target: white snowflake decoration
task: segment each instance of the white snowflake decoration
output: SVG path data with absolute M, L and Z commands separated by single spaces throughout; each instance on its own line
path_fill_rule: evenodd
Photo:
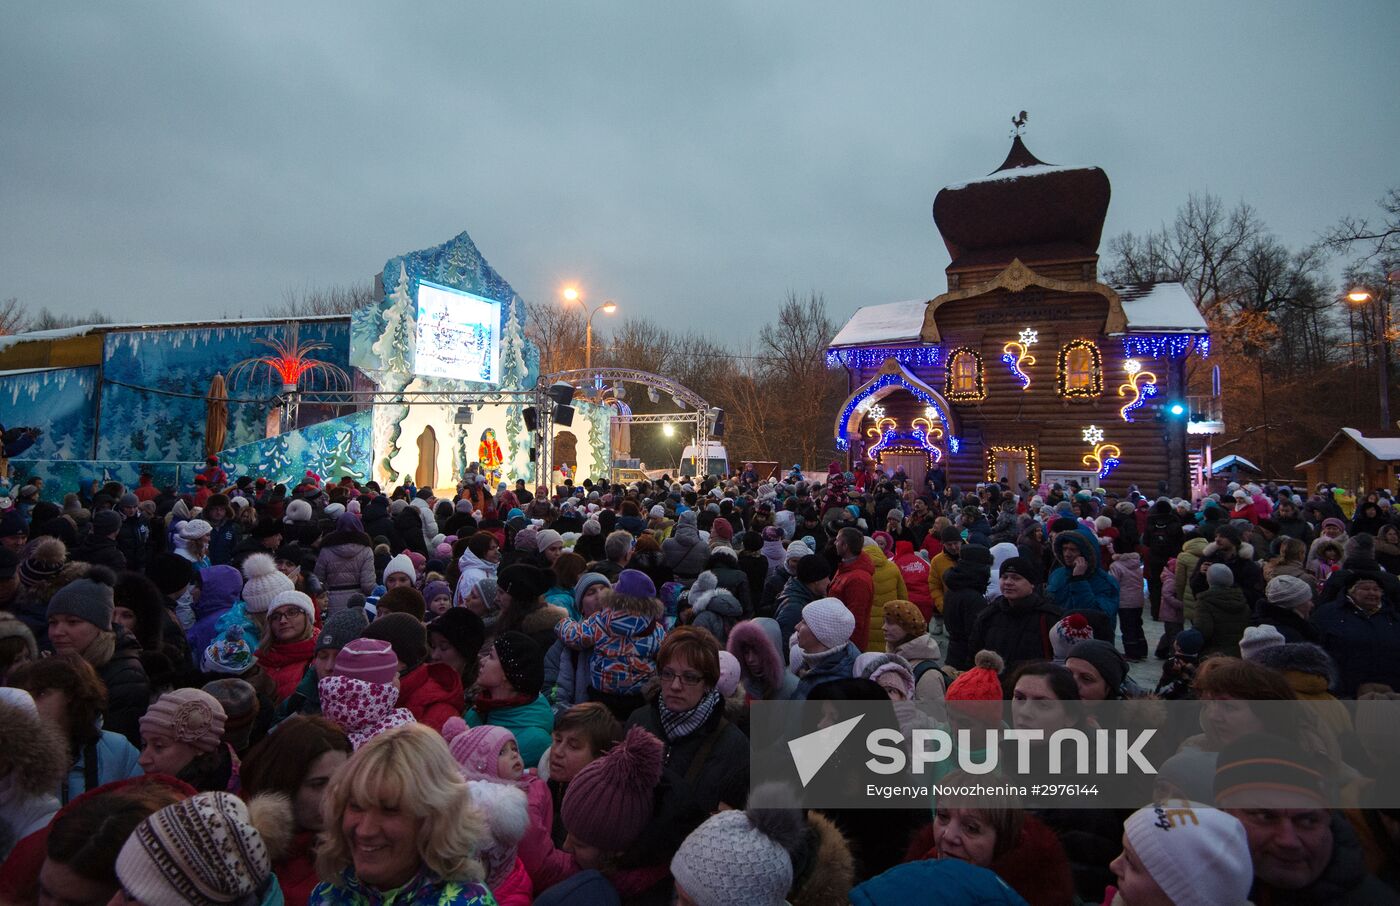
M 1024 328 L 1019 335 L 1019 341 L 1023 346 L 1028 347 L 1036 343 L 1038 339 L 1038 332 L 1030 328 Z
M 933 422 L 940 419 L 939 410 L 933 406 L 927 406 L 924 411 L 925 417 L 931 422 Z
M 869 415 L 873 420 L 878 421 L 885 417 L 885 408 L 880 405 L 874 405 L 868 408 Z
M 1083 429 L 1082 434 L 1084 441 L 1090 444 L 1096 445 L 1102 442 L 1104 438 L 1104 433 L 1102 429 L 1094 425 L 1091 425 Z
M 1141 363 L 1134 359 L 1129 359 L 1124 362 L 1124 370 L 1130 375 L 1136 374 L 1140 372 L 1142 368 Z

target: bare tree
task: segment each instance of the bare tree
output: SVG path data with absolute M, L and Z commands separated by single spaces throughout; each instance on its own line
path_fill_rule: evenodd
M 300 290 L 290 289 L 284 290 L 282 301 L 268 306 L 268 315 L 281 317 L 344 315 L 375 302 L 374 284 L 371 280 L 346 286 L 316 287 L 304 287 Z
M 586 322 L 578 308 L 536 303 L 527 303 L 527 337 L 538 347 L 540 354 L 540 372 L 545 374 L 583 367 Z
M 16 334 L 25 331 L 27 324 L 27 312 L 25 308 L 16 297 L 11 297 L 0 303 L 0 336 Z
M 58 314 L 53 312 L 46 307 L 42 307 L 37 314 L 30 319 L 26 329 L 30 331 L 39 331 L 60 329 L 78 326 L 108 324 L 112 323 L 112 318 L 104 313 L 94 309 L 87 316 Z
M 783 416 L 776 426 L 781 448 L 811 469 L 834 450 L 830 422 L 843 394 L 844 385 L 840 375 L 825 367 L 825 349 L 838 328 L 827 313 L 824 298 L 814 291 L 804 299 L 792 292 L 780 308 L 776 322 L 764 326 L 759 333 L 760 351 L 770 360 L 762 372 L 765 392 L 776 398 Z
M 1331 250 L 1361 252 L 1360 261 L 1385 270 L 1393 269 L 1400 260 L 1400 187 L 1393 187 L 1376 203 L 1384 215 L 1378 223 L 1370 218 L 1345 217 L 1333 228 L 1324 235 L 1323 241 Z

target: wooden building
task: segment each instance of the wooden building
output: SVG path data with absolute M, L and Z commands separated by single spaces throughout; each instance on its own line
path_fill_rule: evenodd
M 989 176 L 944 188 L 934 200 L 933 216 L 952 260 L 946 270 L 948 290 L 934 298 L 862 307 L 830 342 L 826 363 L 847 370 L 850 391 L 833 425 L 836 443 L 854 461 L 867 460 L 888 472 L 901 465 L 917 481 L 936 464 L 945 469 L 949 482 L 967 489 L 982 481 L 1006 478 L 1013 487 L 1074 479 L 1120 491 L 1135 483 L 1145 494 L 1188 492 L 1188 447 L 1184 363 L 1189 355 L 1209 355 L 1207 327 L 1185 288 L 1175 283 L 1110 287 L 1098 279 L 1098 249 L 1110 194 L 1109 180 L 1101 168 L 1052 166 L 1036 159 L 1017 135 L 1005 162 Z
M 1333 436 L 1319 453 L 1307 461 L 1298 464 L 1294 467 L 1306 476 L 1307 488 L 1314 488 L 1320 483 L 1330 483 L 1357 492 L 1397 488 L 1397 472 L 1400 468 L 1400 434 L 1364 435 L 1356 428 L 1343 428 Z

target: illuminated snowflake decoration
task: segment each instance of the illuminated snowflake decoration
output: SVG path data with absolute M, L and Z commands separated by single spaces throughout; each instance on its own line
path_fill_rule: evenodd
M 885 417 L 885 408 L 880 405 L 872 405 L 867 410 L 868 414 L 873 420 L 878 421 Z
M 1102 429 L 1094 425 L 1091 425 L 1083 429 L 1082 434 L 1083 440 L 1087 443 L 1096 445 L 1101 443 L 1104 439 L 1104 433 Z
M 934 422 L 940 419 L 941 417 L 939 410 L 931 406 L 929 406 L 924 409 L 924 415 L 930 422 Z
M 1020 343 L 1024 346 L 1028 347 L 1036 343 L 1038 339 L 1038 332 L 1030 328 L 1025 328 L 1020 333 L 1018 338 Z
M 1129 359 L 1124 362 L 1124 370 L 1130 375 L 1136 374 L 1141 371 L 1142 367 L 1140 363 L 1135 359 Z

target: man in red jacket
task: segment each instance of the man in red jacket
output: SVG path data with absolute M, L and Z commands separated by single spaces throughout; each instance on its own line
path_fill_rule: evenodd
M 855 617 L 856 628 L 851 640 L 861 651 L 865 651 L 869 641 L 870 619 L 873 605 L 874 583 L 874 565 L 869 556 L 863 553 L 864 535 L 856 528 L 848 526 L 837 532 L 835 546 L 840 562 L 828 589 L 828 595 L 840 599 Z

